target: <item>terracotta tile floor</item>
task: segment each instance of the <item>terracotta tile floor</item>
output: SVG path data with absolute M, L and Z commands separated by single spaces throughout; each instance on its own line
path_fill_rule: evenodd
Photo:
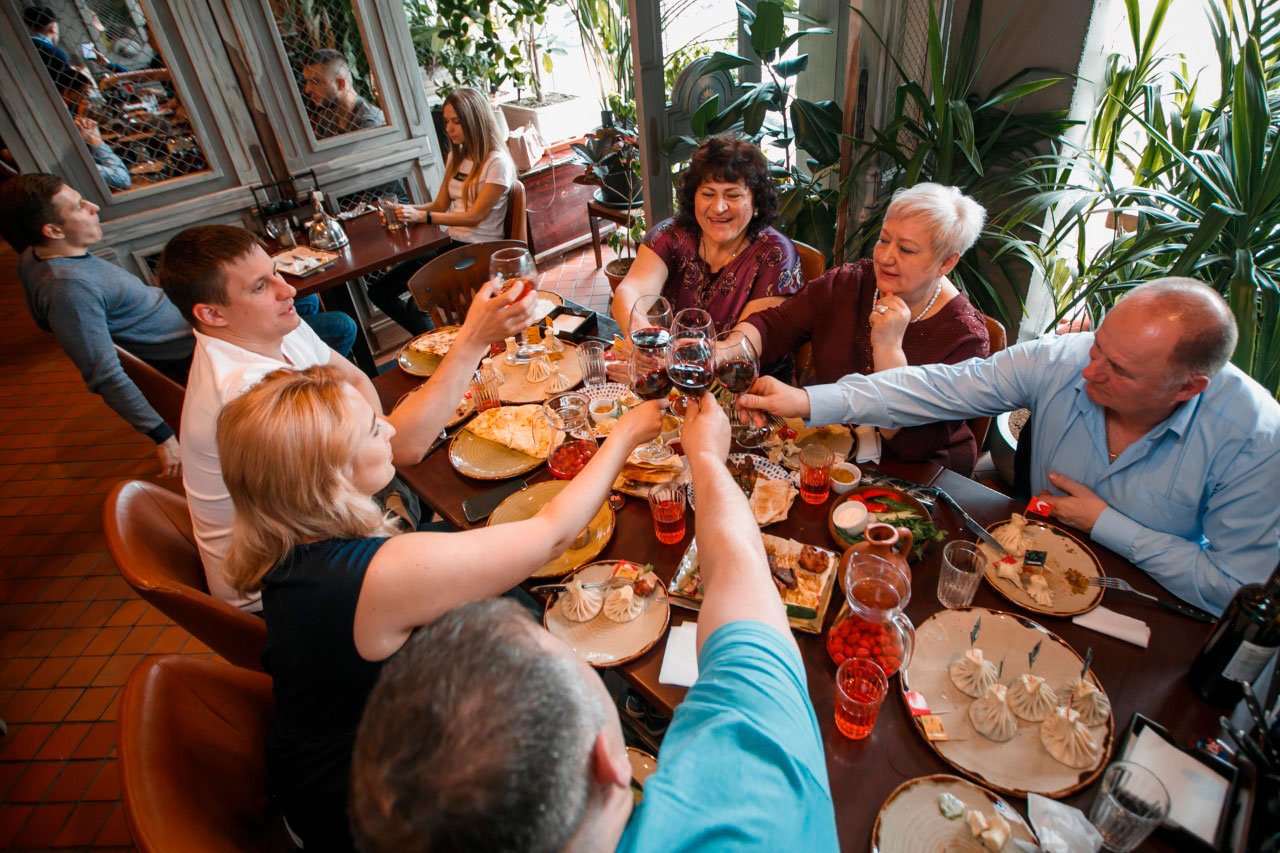
M 147 656 L 174 653 L 210 657 L 209 649 L 141 600 L 118 575 L 101 530 L 101 509 L 106 491 L 123 478 L 153 478 L 153 447 L 85 389 L 80 376 L 49 335 L 38 330 L 28 314 L 16 276 L 16 258 L 7 247 L 0 247 L 0 466 L 0 716 L 10 728 L 0 742 L 0 849 L 129 848 L 133 843 L 122 811 L 116 763 L 115 722 L 119 693 L 131 670 Z M 548 264 L 542 285 L 597 311 L 607 307 L 610 288 L 589 247 Z

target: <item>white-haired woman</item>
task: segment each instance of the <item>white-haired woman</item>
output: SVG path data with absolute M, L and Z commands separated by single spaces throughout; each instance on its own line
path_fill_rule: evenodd
M 383 664 L 417 629 L 463 603 L 501 594 L 565 550 L 603 504 L 631 449 L 658 434 L 662 415 L 658 402 L 644 404 L 623 415 L 611 436 L 577 476 L 531 520 L 453 533 L 401 533 L 372 498 L 394 475 L 390 443 L 394 430 L 332 366 L 317 366 L 300 371 L 279 369 L 223 408 L 218 420 L 217 437 L 224 478 L 235 507 L 232 547 L 226 565 L 233 586 L 243 593 L 261 590 L 268 637 L 262 663 L 272 678 L 277 708 L 266 742 L 267 787 L 307 849 L 351 849 L 346 810 L 351 751 L 362 711 Z
M 896 192 L 888 208 L 872 257 L 832 269 L 780 305 L 749 316 L 737 326 L 756 346 L 765 364 L 807 342 L 812 342 L 814 371 L 808 382 L 825 385 L 851 373 L 867 374 L 911 364 L 953 363 L 990 354 L 984 317 L 946 277 L 976 241 L 986 217 L 982 206 L 956 188 L 927 182 Z M 880 432 L 888 448 L 906 461 L 931 461 L 968 476 L 973 471 L 978 449 L 966 422 L 958 421 Z

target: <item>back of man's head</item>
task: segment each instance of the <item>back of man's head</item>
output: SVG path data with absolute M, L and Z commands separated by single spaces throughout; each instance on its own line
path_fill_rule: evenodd
M 34 34 L 45 34 L 58 19 L 55 13 L 48 5 L 32 5 L 23 10 L 23 20 L 29 31 Z
M 61 224 L 61 219 L 53 198 L 65 184 L 59 176 L 43 173 L 26 173 L 9 178 L 0 185 L 0 232 L 18 252 L 31 245 L 42 246 L 49 240 L 42 230 L 46 224 Z
M 1223 297 L 1209 285 L 1195 279 L 1182 277 L 1165 277 L 1134 287 L 1118 304 L 1176 322 L 1180 327 L 1180 336 L 1172 351 L 1172 366 L 1185 371 L 1190 375 L 1214 376 L 1228 363 L 1237 345 L 1238 331 L 1234 316 Z
M 448 850 L 560 851 L 573 835 L 587 811 L 592 747 L 604 721 L 604 708 L 569 651 L 560 653 L 548 648 L 537 627 L 519 605 L 508 599 L 492 599 L 464 605 L 417 632 L 384 668 L 366 707 L 356 741 L 351 776 L 351 826 L 359 848 L 367 851 Z
M 323 67 L 331 77 L 341 76 L 350 80 L 350 66 L 346 57 L 338 51 L 326 48 L 313 52 L 307 60 L 305 65 Z
M 195 305 L 208 304 L 224 306 L 228 304 L 226 266 L 246 256 L 263 245 L 258 237 L 244 228 L 226 225 L 206 225 L 187 228 L 170 239 L 161 254 L 155 272 L 158 283 L 190 324 L 196 326 Z

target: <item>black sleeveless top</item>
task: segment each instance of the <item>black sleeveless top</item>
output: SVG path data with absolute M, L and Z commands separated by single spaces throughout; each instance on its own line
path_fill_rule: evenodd
M 356 607 L 369 563 L 386 538 L 357 540 L 329 540 L 299 546 L 264 576 L 262 601 L 268 636 L 262 659 L 266 671 L 272 676 L 278 715 L 269 729 L 266 744 L 268 790 L 277 799 L 292 829 L 310 850 L 352 849 L 346 804 L 354 736 L 367 700 L 383 664 L 362 659 L 354 644 L 353 629 Z

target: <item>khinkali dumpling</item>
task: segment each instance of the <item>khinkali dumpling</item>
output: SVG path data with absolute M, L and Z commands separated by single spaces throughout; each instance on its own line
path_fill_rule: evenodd
M 570 379 L 561 371 L 557 368 L 552 368 L 547 387 L 550 392 L 555 393 L 566 391 L 573 385 Z
M 1016 734 L 1017 724 L 1007 701 L 1006 686 L 999 684 L 991 686 L 985 696 L 971 704 L 969 711 L 970 718 L 977 732 L 991 740 L 1001 742 L 1010 740 Z
M 1032 574 L 1029 579 L 1026 589 L 1027 594 L 1035 601 L 1042 606 L 1048 607 L 1053 605 L 1053 594 L 1049 587 L 1047 579 L 1043 576 L 1038 574 Z
M 535 359 L 528 364 L 527 373 L 527 381 L 533 383 L 543 382 L 549 377 L 551 370 L 549 360 L 544 356 Z
M 1071 701 L 1071 707 L 1079 712 L 1081 722 L 1088 726 L 1102 725 L 1111 715 L 1111 707 L 1108 697 L 1092 682 L 1084 678 L 1076 677 L 1066 685 L 1065 690 Z
M 564 352 L 564 345 L 560 340 L 555 329 L 549 328 L 548 333 L 544 339 L 544 345 L 549 353 Z
M 631 621 L 637 618 L 643 610 L 645 601 L 643 598 L 635 596 L 632 586 L 625 586 L 611 591 L 604 602 L 603 611 L 605 616 L 615 622 L 623 623 Z
M 997 669 L 994 664 L 984 659 L 981 649 L 970 649 L 949 668 L 949 675 L 954 684 L 964 693 L 975 698 L 982 697 L 997 682 Z
M 1011 556 L 1023 557 L 1029 544 L 1026 532 L 1027 519 L 1023 515 L 1014 513 L 1008 524 L 995 531 L 993 535 L 996 540 Z
M 593 618 L 600 612 L 604 599 L 604 592 L 601 588 L 584 589 L 580 580 L 574 580 L 567 583 L 567 588 L 561 599 L 561 613 L 568 620 L 579 622 L 586 622 Z
M 1043 722 L 1041 728 L 1041 740 L 1047 750 L 1054 759 L 1070 767 L 1081 769 L 1091 766 L 1098 759 L 1100 747 L 1086 726 L 1079 720 L 1080 714 L 1072 708 L 1060 707 Z
M 1044 678 L 1027 673 L 1014 680 L 1008 692 L 1009 706 L 1018 717 L 1033 722 L 1041 722 L 1058 706 L 1057 694 L 1047 683 Z

